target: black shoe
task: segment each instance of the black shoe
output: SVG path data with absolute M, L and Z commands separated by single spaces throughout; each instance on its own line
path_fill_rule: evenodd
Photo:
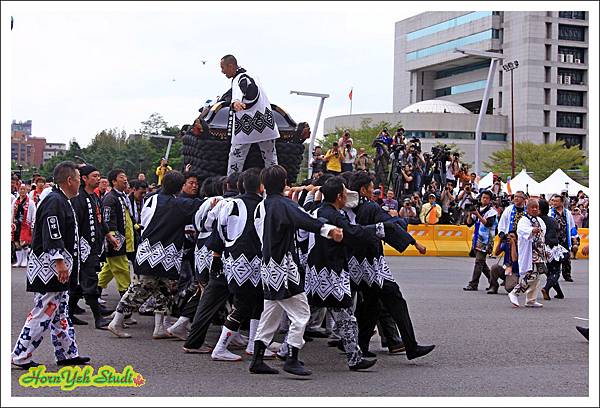
M 564 277 L 564 280 L 568 282 L 574 282 L 574 281 L 569 275 L 568 277 Z
M 329 336 L 325 333 L 317 331 L 310 331 L 306 330 L 305 333 L 305 335 L 310 337 L 313 338 L 328 338 Z
M 30 362 L 22 364 L 19 364 L 12 362 L 12 365 L 19 368 L 23 370 L 27 370 L 32 367 L 36 367 L 40 365 L 40 364 L 33 361 L 30 361 Z
M 351 371 L 355 371 L 367 369 L 371 367 L 376 364 L 377 360 L 378 359 L 368 360 L 363 358 L 360 362 L 352 366 L 348 366 Z
M 95 328 L 98 329 L 103 330 L 107 330 L 107 326 L 110 324 L 111 320 L 103 317 L 101 317 L 95 320 Z
M 249 368 L 249 371 L 254 374 L 278 374 L 279 371 L 269 366 L 263 361 L 264 353 L 266 349 L 266 345 L 260 340 L 256 340 L 254 344 L 254 351 L 251 364 Z
M 558 294 L 554 296 L 554 298 L 559 299 L 564 299 L 564 295 L 562 294 Z
M 88 325 L 88 322 L 82 320 L 77 317 L 78 316 L 71 315 L 70 318 L 73 325 Z
M 475 287 L 469 286 L 467 286 L 462 289 L 465 291 L 476 291 L 479 290 Z
M 576 328 L 589 342 L 589 328 L 585 328 L 580 326 L 576 326 Z
M 313 340 L 313 338 L 309 336 L 305 333 L 303 336 L 304 341 L 307 342 L 312 342 Z
M 91 360 L 90 357 L 85 357 L 79 356 L 74 358 L 61 360 L 57 361 L 57 365 L 62 366 L 80 365 L 84 365 L 88 363 Z
M 424 346 L 418 345 L 417 345 L 415 349 L 409 352 L 407 349 L 407 359 L 410 360 L 418 358 L 426 355 L 430 353 L 435 347 L 435 345 Z
M 76 304 L 72 309 L 71 311 L 70 309 L 71 315 L 75 315 L 84 314 L 86 313 L 86 310 L 81 307 L 80 306 Z
M 361 348 L 363 357 L 366 357 L 373 358 L 377 356 L 376 354 L 368 350 L 362 350 Z
M 490 294 L 497 294 L 498 292 L 498 288 L 493 288 L 491 289 L 490 289 L 485 293 Z
M 289 346 L 290 351 L 284 365 L 283 370 L 291 374 L 302 376 L 308 376 L 312 374 L 312 371 L 305 368 L 303 364 L 300 364 L 298 359 L 299 349 L 293 346 Z
M 341 344 L 341 341 L 339 340 L 331 340 L 327 342 L 328 347 L 338 347 L 339 344 Z
M 153 310 L 151 311 L 138 311 L 138 314 L 142 316 L 154 316 L 154 312 Z

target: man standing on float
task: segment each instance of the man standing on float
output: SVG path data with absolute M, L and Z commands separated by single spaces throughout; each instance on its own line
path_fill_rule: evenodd
M 264 91 L 254 78 L 250 77 L 244 68 L 239 67 L 236 58 L 232 55 L 226 55 L 221 60 L 220 64 L 222 72 L 226 77 L 232 79 L 231 98 L 231 107 L 234 112 L 230 111 L 228 127 L 228 134 L 231 138 L 231 146 L 227 168 L 227 175 L 243 171 L 245 160 L 252 144 L 257 142 L 266 168 L 278 164 L 275 142 L 279 135 L 278 129 L 272 112 L 270 103 Z

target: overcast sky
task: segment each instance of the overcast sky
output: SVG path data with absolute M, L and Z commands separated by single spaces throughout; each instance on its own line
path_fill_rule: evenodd
M 159 112 L 171 126 L 192 123 L 203 103 L 225 92 L 231 84 L 220 72 L 219 61 L 224 54 L 233 53 L 241 65 L 260 79 L 271 101 L 285 108 L 297 122 L 306 120 L 313 128 L 319 102 L 317 98 L 290 95 L 290 90 L 330 93 L 331 97 L 326 101 L 318 134 L 322 134 L 322 118 L 349 113 L 349 90 L 354 86 L 353 113 L 392 111 L 394 22 L 416 14 L 423 9 L 415 5 L 394 3 L 370 4 L 259 3 L 243 4 L 231 2 L 203 4 L 179 4 L 135 3 L 127 5 L 43 5 L 12 4 L 14 28 L 11 33 L 11 119 L 33 121 L 33 135 L 45 137 L 48 141 L 65 143 L 74 138 L 85 147 L 101 129 L 117 127 L 132 134 L 151 113 Z

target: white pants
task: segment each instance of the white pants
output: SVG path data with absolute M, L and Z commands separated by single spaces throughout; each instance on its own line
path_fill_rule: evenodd
M 264 300 L 264 309 L 261 315 L 257 330 L 256 339 L 262 341 L 265 345 L 269 345 L 278 329 L 281 321 L 282 314 L 285 310 L 291 322 L 287 338 L 287 343 L 291 346 L 301 349 L 305 343 L 303 338 L 306 325 L 310 317 L 310 307 L 309 307 L 306 294 L 304 292 L 283 300 Z
M 41 343 L 47 329 L 51 330 L 51 339 L 55 352 L 55 357 L 57 361 L 74 358 L 79 356 L 77 344 L 75 338 L 75 332 L 69 316 L 68 305 L 68 292 L 59 292 L 35 293 L 34 300 L 34 307 L 29 314 L 18 338 L 12 353 L 12 361 L 17 364 L 24 364 L 32 361 L 33 353 Z
M 235 172 L 242 172 L 246 158 L 252 144 L 232 144 L 230 150 L 227 168 L 227 176 Z M 265 168 L 278 164 L 275 144 L 276 140 L 271 140 L 263 141 L 257 143 L 263 159 Z

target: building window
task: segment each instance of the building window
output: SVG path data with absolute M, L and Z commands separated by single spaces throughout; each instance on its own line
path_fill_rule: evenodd
M 584 71 L 580 70 L 560 68 L 558 68 L 558 83 L 563 84 L 580 85 L 584 84 Z
M 550 111 L 548 110 L 544 110 L 544 125 L 545 127 L 549 127 L 550 125 Z
M 445 88 L 435 90 L 436 94 L 436 97 L 451 95 L 468 92 L 485 88 L 487 80 L 478 81 Z
M 580 148 L 578 149 L 583 149 L 583 135 L 557 133 L 556 137 L 557 141 L 561 141 L 561 140 L 565 142 L 565 147 L 570 147 L 577 146 Z
M 557 90 L 557 105 L 566 106 L 583 106 L 584 98 L 584 92 L 578 91 Z
M 550 97 L 550 89 L 546 88 L 544 90 L 544 104 L 549 105 L 551 104 Z
M 500 30 L 498 29 L 492 29 L 492 39 L 500 39 Z
M 447 51 L 452 50 L 457 47 L 468 45 L 487 40 L 492 39 L 492 30 L 490 29 L 485 31 L 470 35 L 422 49 L 417 50 L 406 54 L 406 60 L 409 61 L 430 56 Z
M 436 131 L 410 130 L 405 132 L 405 136 L 408 138 L 431 139 L 448 139 L 471 140 L 475 140 L 475 132 Z M 482 135 L 482 140 L 493 141 L 506 141 L 507 134 L 503 133 L 483 132 Z
M 552 23 L 548 22 L 546 22 L 546 39 L 552 39 Z
M 584 20 L 585 20 L 585 11 L 560 11 L 559 14 L 559 18 L 575 19 Z
M 551 67 L 546 66 L 545 69 L 545 81 L 546 83 L 550 83 L 551 81 Z
M 580 26 L 576 26 L 559 24 L 559 40 L 578 41 L 582 42 L 585 41 L 585 31 L 584 27 Z
M 577 128 L 583 128 L 583 113 L 566 112 L 562 112 L 558 111 L 557 114 L 556 127 Z
M 409 103 L 411 103 L 412 105 L 413 101 L 413 91 L 412 89 L 410 90 Z
M 558 54 L 559 62 L 578 63 L 584 63 L 584 48 L 571 47 L 559 46 L 558 49 Z
M 502 108 L 503 102 L 503 92 L 499 92 L 498 95 L 498 108 Z
M 483 61 L 472 64 L 462 66 L 448 69 L 436 72 L 436 79 L 440 79 L 476 70 L 487 68 L 491 65 L 488 61 Z
M 492 12 L 486 11 L 479 11 L 466 14 L 440 23 L 414 31 L 406 34 L 407 41 L 409 41 L 429 35 L 455 27 L 483 18 L 487 17 L 492 15 Z
M 549 144 L 550 137 L 549 132 L 543 132 L 544 142 L 544 144 Z

